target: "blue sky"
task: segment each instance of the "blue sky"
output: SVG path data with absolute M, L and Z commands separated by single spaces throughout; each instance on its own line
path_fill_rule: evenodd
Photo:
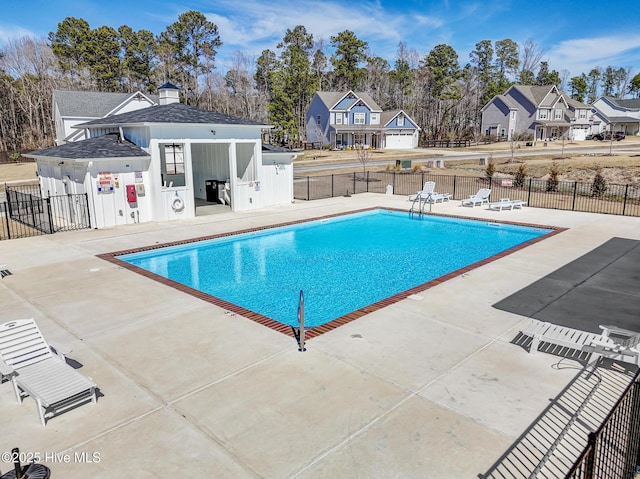
M 158 0 L 21 0 L 0 0 L 0 46 L 9 39 L 25 35 L 45 37 L 67 16 L 86 19 L 91 28 L 107 25 L 116 28 L 125 23 L 135 30 L 146 29 L 158 34 L 177 19 L 179 14 L 188 10 L 198 10 L 218 26 L 223 45 L 218 53 L 218 65 L 223 71 L 238 50 L 256 59 L 265 48 L 274 50 L 288 28 L 301 24 L 317 39 L 324 39 L 327 45 L 331 36 L 347 29 L 354 31 L 357 37 L 369 42 L 370 53 L 385 58 L 393 65 L 400 41 L 423 57 L 435 46 L 442 43 L 451 45 L 457 52 L 462 66 L 469 61 L 469 55 L 477 42 L 487 39 L 494 41 L 510 38 L 521 45 L 530 38 L 545 52 L 543 59 L 560 72 L 567 69 L 573 77 L 592 68 L 612 66 L 632 69 L 632 76 L 640 72 L 640 9 L 631 2 L 623 2 L 614 7 L 600 0 L 567 1 L 563 0 L 537 2 L 509 0 L 460 1 L 398 0 L 295 0 L 247 0 L 184 0 L 180 1 Z

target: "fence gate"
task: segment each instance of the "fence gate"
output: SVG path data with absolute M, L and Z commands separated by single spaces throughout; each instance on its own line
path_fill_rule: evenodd
M 90 220 L 87 194 L 75 194 L 55 196 L 44 198 L 40 197 L 38 187 L 14 187 L 6 186 L 6 201 L 0 204 L 0 240 L 18 238 L 65 231 L 86 229 L 90 228 Z

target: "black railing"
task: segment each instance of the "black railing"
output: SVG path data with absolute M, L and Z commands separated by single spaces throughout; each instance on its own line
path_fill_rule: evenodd
M 388 185 L 392 186 L 395 195 L 411 195 L 421 190 L 426 181 L 435 181 L 437 193 L 449 193 L 452 199 L 461 200 L 477 192 L 479 188 L 491 188 L 491 200 L 496 201 L 501 198 L 523 200 L 531 207 L 631 216 L 640 216 L 640 186 L 612 184 L 607 184 L 605 189 L 594 189 L 591 182 L 561 181 L 551 185 L 547 180 L 533 179 L 524 179 L 519 186 L 516 180 L 507 178 L 488 178 L 446 175 L 435 175 L 423 172 L 413 173 L 399 173 L 394 171 L 376 172 L 368 171 L 318 176 L 294 177 L 294 199 L 310 200 L 342 196 L 366 192 L 385 193 Z
M 40 197 L 40 191 L 38 186 L 27 186 L 11 187 L 7 186 L 5 191 L 6 202 L 0 204 L 0 239 L 10 239 L 47 234 L 63 231 L 77 230 L 90 228 L 90 221 L 87 194 L 75 194 L 56 196 L 45 198 Z
M 596 479 L 600 478 L 615 479 L 632 479 L 635 475 L 640 464 L 640 382 L 637 374 L 634 381 L 627 389 L 597 431 L 589 433 L 588 444 L 564 479 Z

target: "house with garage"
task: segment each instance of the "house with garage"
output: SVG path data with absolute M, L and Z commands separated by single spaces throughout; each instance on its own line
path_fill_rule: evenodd
M 86 139 L 87 130 L 74 128 L 78 124 L 93 120 L 153 106 L 158 104 L 158 95 L 151 95 L 140 92 L 130 93 L 116 93 L 84 91 L 54 90 L 52 110 L 56 134 L 56 145 L 60 145 L 66 142 Z
M 499 140 L 510 140 L 515 137 L 528 137 L 534 141 L 563 139 L 577 141 L 585 140 L 590 128 L 589 117 L 591 107 L 575 100 L 554 85 L 540 86 L 521 85 L 517 84 L 512 86 L 503 94 L 494 96 L 482 109 L 482 131 L 486 136 Z
M 610 131 L 614 132 L 621 131 L 628 135 L 640 135 L 640 99 L 620 99 L 608 96 L 602 96 L 593 103 L 591 112 L 590 121 L 592 125 L 592 134 L 601 133 L 605 131 Z
M 414 120 L 403 110 L 383 111 L 367 93 L 349 91 L 345 92 L 316 92 L 306 113 L 306 138 L 308 143 L 317 143 L 335 149 L 357 148 L 362 147 L 378 149 L 404 149 L 417 148 L 418 144 L 420 128 Z
M 178 89 L 169 83 L 160 88 L 157 105 L 106 116 L 74 125 L 86 139 L 73 141 L 24 155 L 36 160 L 42 194 L 46 197 L 64 195 L 87 195 L 92 228 L 101 228 L 130 223 L 195 218 L 197 207 L 214 204 L 222 205 L 232 211 L 243 211 L 289 204 L 293 201 L 293 160 L 296 154 L 287 149 L 263 147 L 261 140 L 263 130 L 270 129 L 268 125 L 201 109 L 180 103 Z

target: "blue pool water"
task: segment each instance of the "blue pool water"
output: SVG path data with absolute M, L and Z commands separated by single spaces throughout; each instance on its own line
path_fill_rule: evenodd
M 422 284 L 473 263 L 550 232 L 546 229 L 431 216 L 410 219 L 406 213 L 382 210 L 372 211 L 216 239 L 119 256 L 121 260 L 268 317 L 286 325 L 297 325 L 298 292 L 303 289 L 305 296 L 305 322 L 308 327 L 318 326 L 351 312 Z

